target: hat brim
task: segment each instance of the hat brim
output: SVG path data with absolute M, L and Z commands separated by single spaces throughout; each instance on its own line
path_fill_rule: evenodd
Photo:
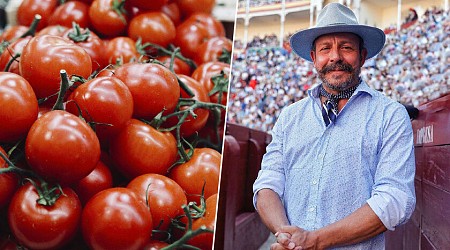
M 290 44 L 293 51 L 301 57 L 306 60 L 312 62 L 310 54 L 313 44 L 316 38 L 323 35 L 333 33 L 342 33 L 344 32 L 353 33 L 361 37 L 364 42 L 364 46 L 367 50 L 367 59 L 372 58 L 380 52 L 384 46 L 386 38 L 384 33 L 381 29 L 374 27 L 363 25 L 336 25 L 323 27 L 319 27 L 302 30 L 292 35 L 290 39 Z

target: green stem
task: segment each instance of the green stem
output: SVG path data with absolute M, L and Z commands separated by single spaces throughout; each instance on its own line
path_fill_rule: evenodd
M 34 36 L 36 32 L 37 28 L 38 25 L 42 18 L 41 15 L 37 14 L 36 14 L 28 30 L 18 38 L 24 38 L 28 36 Z
M 17 57 L 18 59 L 21 55 L 21 53 L 16 53 L 15 55 L 11 57 L 11 58 L 8 62 L 4 69 L 4 72 L 8 72 L 10 67 L 11 67 L 12 63 L 17 60 Z M 9 53 L 11 54 L 8 48 L 7 48 Z
M 8 167 L 6 168 L 0 168 L 0 174 L 9 173 L 14 173 L 23 176 L 27 176 L 33 178 L 37 178 L 37 175 L 32 171 L 25 169 L 20 168 L 15 166 L 8 158 L 7 156 L 3 154 L 4 153 L 0 151 L 0 156 L 8 165 Z
M 60 71 L 61 82 L 60 85 L 60 91 L 59 91 L 57 100 L 54 106 L 53 106 L 52 110 L 64 110 L 64 105 L 63 105 L 65 94 L 69 88 L 70 86 L 68 77 L 67 72 L 63 69 L 61 70 Z
M 174 54 L 174 51 L 178 50 L 176 49 L 173 51 L 167 49 L 159 45 L 147 42 L 148 43 L 146 43 L 142 45 L 142 49 L 144 49 L 148 47 L 156 48 L 157 50 L 161 52 L 165 55 L 169 55 L 172 56 L 172 54 Z M 179 52 L 180 53 L 175 53 L 175 55 L 174 56 L 181 60 L 185 62 L 189 65 L 192 70 L 194 70 L 198 67 L 197 66 L 194 61 L 185 57 Z

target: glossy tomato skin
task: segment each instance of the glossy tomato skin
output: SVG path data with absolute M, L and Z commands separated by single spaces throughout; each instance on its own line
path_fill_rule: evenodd
M 98 35 L 91 31 L 89 31 L 89 36 L 86 40 L 82 41 L 75 41 L 73 37 L 76 34 L 73 28 L 70 28 L 62 34 L 62 37 L 66 38 L 73 41 L 79 46 L 83 48 L 89 55 L 91 59 L 92 65 L 92 72 L 102 69 L 108 65 L 108 60 L 105 55 L 105 43 Z M 86 33 L 86 29 L 81 29 L 81 33 Z
M 70 27 L 66 27 L 58 25 L 48 25 L 36 33 L 36 36 L 41 35 L 48 35 L 61 36 L 61 38 L 64 34 L 69 28 Z
M 212 11 L 217 1 L 213 0 L 175 0 L 184 16 L 189 16 L 195 13 L 212 13 Z
M 146 12 L 138 15 L 132 18 L 129 24 L 128 31 L 128 36 L 135 40 L 142 39 L 142 45 L 148 42 L 159 45 L 163 47 L 167 47 L 174 40 L 175 36 L 175 26 L 172 21 L 167 15 L 160 11 L 154 11 L 152 12 Z
M 129 21 L 129 16 L 125 13 L 118 14 L 113 8 L 113 4 L 114 0 L 94 0 L 90 6 L 89 11 L 89 16 L 92 26 L 98 35 L 108 37 L 112 37 L 124 35 Z
M 150 63 L 129 63 L 118 67 L 115 71 L 115 75 L 127 85 L 131 92 L 133 97 L 134 105 L 133 117 L 150 120 L 165 109 L 164 114 L 168 114 L 174 111 L 180 96 L 180 88 L 175 74 L 165 67 L 158 64 Z
M 159 250 L 169 245 L 168 243 L 160 241 L 152 240 L 151 240 L 144 246 L 143 250 Z
M 207 41 L 211 37 L 206 27 L 202 24 L 193 20 L 186 20 L 176 27 L 176 36 L 174 40 L 175 45 L 180 48 L 182 54 L 186 57 L 190 58 L 194 58 L 198 48 L 203 42 Z
M 194 22 L 199 23 L 205 27 L 210 37 L 222 36 L 226 35 L 224 26 L 223 25 L 220 21 L 211 14 L 209 13 L 195 13 L 185 20 L 185 22 Z
M 204 195 L 205 199 L 218 192 L 218 184 L 220 172 L 221 154 L 218 152 L 210 148 L 195 148 L 193 155 L 189 161 L 173 168 L 168 176 L 176 181 L 185 191 L 187 195 L 188 202 L 193 201 L 200 205 L 200 196 L 202 192 L 203 185 L 205 184 Z
M 230 73 L 230 64 L 225 63 L 216 61 L 211 61 L 202 64 L 197 67 L 192 74 L 191 77 L 195 79 L 201 83 L 207 90 L 209 92 L 214 88 L 214 84 L 211 79 L 213 76 L 218 75 L 223 71 L 228 77 Z
M 91 249 L 102 250 L 119 249 L 136 250 L 140 250 L 148 241 L 152 232 L 152 222 L 150 210 L 131 189 L 117 187 L 104 190 L 100 192 L 90 199 L 83 210 L 81 222 L 81 227 L 84 239 Z
M 223 54 L 223 50 L 224 50 L 228 51 L 231 55 L 232 48 L 232 44 L 233 45 L 231 40 L 225 37 L 221 36 L 216 36 L 218 37 L 213 37 L 199 46 L 198 51 L 198 52 L 194 58 L 194 62 L 195 61 L 197 65 L 200 65 L 207 62 L 215 61 L 219 61 L 220 56 Z
M 215 227 L 216 216 L 217 202 L 217 194 L 212 194 L 206 201 L 206 210 L 204 216 L 194 220 L 192 226 L 192 230 L 197 230 L 202 226 L 206 226 L 206 228 L 214 231 Z M 213 245 L 213 233 L 203 233 L 191 238 L 188 242 L 188 244 L 192 245 L 205 250 L 212 249 Z
M 194 113 L 198 116 L 194 118 L 192 115 L 188 115 L 182 124 L 180 128 L 181 135 L 185 137 L 189 137 L 203 128 L 206 124 L 208 120 L 209 114 L 209 109 L 198 108 L 194 109 Z M 188 76 L 184 75 L 177 75 L 180 81 L 184 82 L 187 87 L 193 92 L 194 96 L 190 97 L 184 90 L 181 90 L 181 97 L 186 98 L 190 98 L 194 100 L 206 103 L 210 102 L 210 99 L 206 90 L 198 81 Z M 167 121 L 166 127 L 170 127 L 176 125 L 179 121 L 178 117 L 173 117 Z M 184 106 L 180 106 L 180 110 L 184 110 L 188 107 Z
M 110 170 L 102 161 L 98 161 L 98 162 L 94 170 L 85 177 L 78 182 L 73 186 L 74 191 L 77 193 L 80 200 L 84 206 L 90 198 L 91 198 L 96 194 L 101 191 L 113 187 L 113 178 Z
M 5 41 L 12 42 L 16 39 L 23 35 L 24 33 L 28 31 L 29 27 L 28 26 L 20 25 L 14 25 L 12 26 L 7 26 L 0 35 L 0 41 Z
M 106 42 L 106 47 L 104 55 L 108 63 L 114 65 L 118 64 L 121 65 L 133 61 L 139 60 L 141 56 L 137 50 L 135 41 L 129 37 L 122 36 L 118 36 Z
M 19 6 L 17 10 L 17 20 L 18 24 L 26 26 L 30 26 L 34 19 L 36 14 L 39 14 L 41 17 L 41 19 L 36 30 L 40 30 L 48 25 L 48 20 L 51 15 L 58 5 L 58 0 L 48 0 L 44 1 L 40 0 L 23 0 Z
M 85 3 L 78 1 L 68 1 L 58 6 L 51 15 L 48 20 L 48 25 L 60 25 L 66 27 L 71 28 L 73 22 L 77 23 L 80 27 L 85 28 L 89 27 L 90 22 L 89 15 L 89 5 Z
M 78 117 L 68 112 L 59 110 L 53 110 L 42 115 L 32 126 L 27 136 L 25 144 L 25 153 L 27 161 L 31 168 L 42 177 L 48 181 L 53 181 L 58 182 L 62 185 L 68 185 L 80 180 L 89 174 L 95 167 L 100 157 L 100 143 L 94 131 L 82 120 Z
M 163 175 L 166 174 L 170 166 L 176 161 L 177 155 L 177 150 L 175 137 L 169 132 L 160 132 L 141 121 L 136 119 L 131 119 L 123 129 L 111 140 L 109 154 L 111 158 L 115 163 L 117 169 L 128 178 L 132 179 L 140 175 L 150 173 L 154 173 Z
M 34 186 L 28 182 L 17 190 L 12 199 L 9 207 L 8 216 L 9 225 L 13 234 L 20 243 L 30 249 L 57 249 L 62 247 L 70 241 L 75 235 L 78 228 L 82 209 L 81 204 L 75 192 L 69 188 L 63 188 L 64 195 L 60 196 L 54 205 L 50 206 L 45 206 L 37 204 L 38 194 Z
M 132 6 L 136 7 L 141 10 L 147 10 L 145 11 L 152 10 L 159 10 L 170 1 L 168 0 L 154 0 L 150 1 L 142 0 L 128 0 L 129 4 Z
M 184 61 L 176 57 L 174 59 L 173 68 L 173 72 L 175 72 L 177 74 L 181 74 L 190 76 L 192 72 L 192 70 L 190 66 Z M 171 56 L 160 56 L 156 58 L 158 59 L 157 60 L 162 63 L 168 68 L 170 68 L 170 64 L 172 59 Z
M 2 71 L 6 71 L 6 67 L 8 64 L 13 58 L 15 56 L 22 53 L 23 49 L 28 42 L 31 38 L 32 37 L 27 37 L 25 38 L 20 38 L 16 40 L 9 45 L 7 47 L 3 52 L 0 57 L 0 70 Z M 6 72 L 11 72 L 19 75 L 20 74 L 19 67 L 19 63 L 17 59 L 10 63 L 9 68 Z
M 162 6 L 161 11 L 165 14 L 171 19 L 175 26 L 178 26 L 181 22 L 181 14 L 178 5 L 174 2 Z
M 187 205 L 187 201 L 186 196 L 182 188 L 173 180 L 163 175 L 157 174 L 146 174 L 135 177 L 126 187 L 136 192 L 145 203 L 147 198 L 152 216 L 153 228 L 157 228 L 159 226 L 158 230 L 167 230 L 169 227 L 172 219 L 175 219 L 177 216 L 185 214 L 182 208 L 182 205 Z
M 28 131 L 37 118 L 38 114 L 38 103 L 33 90 L 27 80 L 17 74 L 6 72 L 0 72 L 0 138 L 0 142 L 15 142 L 27 135 Z
M 19 180 L 17 176 L 13 173 L 2 173 L 4 174 L 0 174 L 0 209 L 6 207 L 9 203 L 12 197 L 18 186 L 19 182 L 18 183 Z M 0 157 L 0 169 L 3 168 L 7 168 L 8 164 Z M 2 152 L 6 157 L 7 155 L 3 148 L 1 146 L 0 148 L 0 152 Z
M 115 77 L 98 77 L 87 81 L 75 89 L 73 93 L 69 97 L 66 106 L 66 110 L 71 113 L 76 115 L 80 115 L 79 110 L 86 121 L 100 123 L 95 125 L 95 130 L 98 137 L 102 142 L 109 137 L 119 132 L 132 117 L 133 107 L 133 101 L 131 93 L 126 85 L 119 79 Z
M 64 69 L 69 77 L 74 74 L 81 76 L 87 79 L 91 73 L 92 69 L 92 65 L 90 56 L 83 48 L 64 38 L 51 35 L 34 36 L 23 49 L 19 65 L 20 72 L 23 77 L 28 80 L 36 94 L 38 99 L 57 93 L 60 87 L 60 70 Z

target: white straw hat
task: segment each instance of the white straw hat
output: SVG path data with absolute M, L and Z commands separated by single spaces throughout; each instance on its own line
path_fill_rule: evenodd
M 310 52 L 313 46 L 313 43 L 319 36 L 332 33 L 339 33 L 346 32 L 353 33 L 361 37 L 364 42 L 364 46 L 367 50 L 367 59 L 371 58 L 378 54 L 384 46 L 386 38 L 384 32 L 380 29 L 375 27 L 359 24 L 355 15 L 350 9 L 343 5 L 338 3 L 330 3 L 323 8 L 317 18 L 317 23 L 315 27 L 299 31 L 291 36 L 290 41 L 291 47 L 295 53 L 306 60 L 313 62 L 310 56 Z

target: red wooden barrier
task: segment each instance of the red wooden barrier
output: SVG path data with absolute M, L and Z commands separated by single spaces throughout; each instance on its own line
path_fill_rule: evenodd
M 387 250 L 413 250 L 418 249 L 443 250 L 450 249 L 450 94 L 419 107 L 419 116 L 412 123 L 414 135 L 416 166 L 416 178 L 415 178 L 417 202 L 414 214 L 409 222 L 393 232 L 388 232 L 386 235 Z

